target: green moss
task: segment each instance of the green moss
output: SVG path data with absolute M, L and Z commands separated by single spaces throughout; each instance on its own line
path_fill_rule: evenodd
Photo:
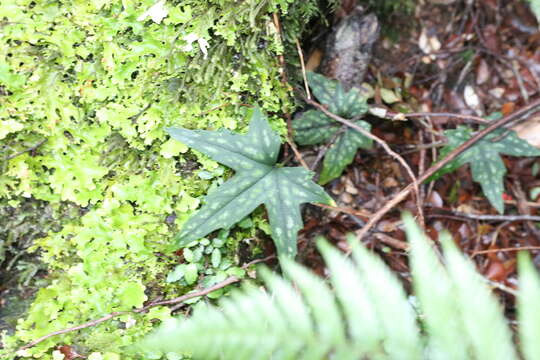
M 290 88 L 282 83 L 277 55 L 289 48 L 309 19 L 317 13 L 314 1 L 268 0 L 165 1 L 167 15 L 159 24 L 150 18 L 139 19 L 156 1 L 53 1 L 7 0 L 0 3 L 0 137 L 6 154 L 0 168 L 0 200 L 15 206 L 30 197 L 55 207 L 68 201 L 83 209 L 80 216 L 60 218 L 61 229 L 52 229 L 34 245 L 49 269 L 50 285 L 40 290 L 26 317 L 20 320 L 15 336 L 4 337 L 4 357 L 11 357 L 17 347 L 42 335 L 96 318 L 113 311 L 129 310 L 154 295 L 179 296 L 198 283 L 166 282 L 165 278 L 179 260 L 170 254 L 160 256 L 182 224 L 195 210 L 210 187 L 220 183 L 229 172 L 203 156 L 171 143 L 163 128 L 170 126 L 211 129 L 223 128 L 243 130 L 247 124 L 243 103 L 258 104 L 267 112 L 277 114 L 293 109 Z M 125 321 L 121 319 L 49 339 L 22 353 L 23 357 L 52 358 L 52 350 L 60 344 L 75 344 L 85 355 L 100 351 L 105 358 L 113 358 L 151 328 L 156 318 L 164 319 L 168 315 L 151 312 Z M 235 247 L 241 239 L 255 235 L 264 220 L 257 216 L 251 227 L 235 231 L 220 252 L 220 261 L 216 268 L 203 266 L 206 260 L 217 263 L 216 247 L 205 246 L 201 258 L 196 263 L 198 279 L 209 283 L 236 269 Z M 286 43 L 282 44 L 272 20 L 274 11 L 281 15 Z M 284 122 L 274 115 L 271 125 L 284 134 Z M 45 140 L 44 144 L 34 150 L 6 159 Z

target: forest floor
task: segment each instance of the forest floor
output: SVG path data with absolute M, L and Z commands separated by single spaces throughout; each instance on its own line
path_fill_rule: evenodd
M 372 132 L 403 157 L 418 177 L 439 159 L 440 149 L 446 139 L 443 132 L 465 123 L 478 129 L 477 117 L 485 118 L 497 112 L 504 116 L 526 107 L 540 97 L 540 33 L 537 21 L 525 2 L 512 0 L 442 1 L 431 0 L 417 6 L 409 16 L 395 15 L 383 21 L 383 33 L 376 46 L 365 80 L 372 90 L 371 107 L 385 108 L 394 113 L 417 113 L 415 117 L 405 121 L 384 120 L 371 115 L 366 118 L 372 125 Z M 503 156 L 507 171 L 504 182 L 504 215 L 499 214 L 485 197 L 479 184 L 473 180 L 469 166 L 464 166 L 432 182 L 420 184 L 418 198 L 413 191 L 402 203 L 394 205 L 362 240 L 377 252 L 406 283 L 410 282 L 406 240 L 400 215 L 403 210 L 410 211 L 424 222 L 424 230 L 434 241 L 443 229 L 447 229 L 461 249 L 475 262 L 479 271 L 491 282 L 510 312 L 514 304 L 513 294 L 517 284 L 516 265 L 517 249 L 529 249 L 535 263 L 540 265 L 540 158 Z M 341 177 L 331 182 L 325 189 L 337 200 L 337 207 L 350 210 L 348 214 L 341 211 L 328 211 L 309 204 L 304 211 L 304 229 L 300 232 L 299 260 L 321 274 L 325 272 L 324 265 L 313 244 L 313 236 L 322 234 L 343 250 L 347 248 L 345 234 L 360 231 L 373 215 L 412 182 L 406 170 L 379 145 L 369 150 L 361 150 Z M 0 301 L 16 296 L 27 301 L 32 298 L 44 272 L 36 258 L 25 254 L 13 259 L 17 251 L 23 252 L 42 231 L 32 229 L 32 235 L 12 249 L 1 269 Z M 519 135 L 540 149 L 540 112 L 530 112 L 513 126 Z M 0 330 L 13 327 L 14 321 L 24 309 L 6 309 L 0 305 Z M 316 56 L 319 40 L 305 39 L 303 47 L 307 62 L 317 62 Z M 317 158 L 324 147 L 300 147 L 302 158 Z M 271 255 L 271 249 L 264 255 Z
M 524 1 L 484 0 L 479 1 L 432 1 L 416 7 L 411 22 L 405 17 L 383 20 L 383 34 L 375 46 L 373 58 L 365 81 L 373 91 L 369 106 L 382 108 L 399 113 L 418 113 L 407 121 L 384 120 L 373 116 L 366 118 L 372 124 L 373 132 L 404 158 L 419 177 L 439 158 L 440 150 L 446 140 L 443 131 L 467 124 L 478 130 L 475 119 L 497 115 L 505 116 L 526 107 L 540 96 L 540 33 L 537 20 Z M 478 269 L 500 294 L 509 311 L 513 310 L 515 289 L 517 284 L 516 265 L 517 249 L 529 249 L 535 263 L 540 264 L 540 160 L 536 157 L 519 157 L 503 156 L 507 172 L 504 179 L 504 215 L 498 213 L 483 194 L 480 185 L 474 181 L 468 165 L 420 186 L 418 202 L 413 192 L 401 203 L 391 208 L 362 241 L 380 254 L 396 273 L 400 274 L 406 283 L 410 282 L 406 240 L 400 217 L 402 210 L 412 211 L 421 221 L 419 208 L 421 208 L 427 234 L 435 240 L 443 229 L 449 230 L 458 246 L 476 263 Z M 301 233 L 299 258 L 322 275 L 325 268 L 310 240 L 316 234 L 323 234 L 342 249 L 348 248 L 344 234 L 360 231 L 373 215 L 412 182 L 404 168 L 379 145 L 371 150 L 361 150 L 340 178 L 330 183 L 326 188 L 338 201 L 338 207 L 353 210 L 348 214 L 337 211 L 329 213 L 313 206 L 306 210 L 305 227 Z M 540 148 L 540 113 L 532 111 L 512 125 L 520 137 Z M 299 149 L 304 158 L 317 157 L 325 147 L 303 147 Z M 314 46 L 306 45 L 307 62 L 312 63 L 317 51 Z

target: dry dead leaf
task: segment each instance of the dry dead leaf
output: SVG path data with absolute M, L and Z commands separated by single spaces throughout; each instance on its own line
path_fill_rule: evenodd
M 540 148 L 540 115 L 536 115 L 512 127 L 512 129 L 516 131 L 517 135 L 524 140 L 525 140 L 535 147 Z
M 319 66 L 322 60 L 323 54 L 323 53 L 320 49 L 316 49 L 309 55 L 308 60 L 305 66 L 306 71 L 315 71 Z
M 480 115 L 481 115 L 481 106 L 480 99 L 473 86 L 469 85 L 467 85 L 464 90 L 464 98 L 465 102 L 470 108 L 476 110 L 474 111 Z
M 418 41 L 418 45 L 422 51 L 426 54 L 431 54 L 431 53 L 439 51 L 441 48 L 441 44 L 439 40 L 438 40 L 436 36 L 431 36 L 427 34 L 427 29 L 423 28 Z
M 479 85 L 484 84 L 490 77 L 490 71 L 487 62 L 483 59 L 481 59 L 477 67 L 476 72 L 476 84 Z

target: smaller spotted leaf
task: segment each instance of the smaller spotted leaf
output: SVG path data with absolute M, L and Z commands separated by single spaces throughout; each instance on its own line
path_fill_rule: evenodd
M 329 79 L 322 75 L 312 72 L 308 72 L 307 77 L 311 91 L 321 104 L 326 105 L 329 111 L 344 118 L 352 118 L 366 113 L 368 109 L 365 96 L 362 95 L 358 89 L 353 87 L 349 91 L 345 91 L 341 84 L 337 81 Z
M 266 204 L 273 239 L 279 254 L 293 257 L 296 253 L 297 231 L 302 228 L 302 220 L 299 205 L 307 202 L 332 203 L 331 199 L 322 188 L 311 180 L 312 173 L 300 167 L 279 167 L 276 163 L 281 143 L 278 135 L 272 131 L 265 117 L 257 107 L 253 112 L 248 134 L 244 135 L 235 134 L 225 130 L 216 131 L 190 130 L 179 128 L 170 128 L 166 131 L 175 139 L 205 154 L 215 160 L 234 169 L 236 173 L 233 177 L 207 196 L 205 205 L 193 216 L 188 220 L 177 237 L 176 246 L 180 247 L 200 238 L 217 229 L 230 227 L 241 220 L 261 204 Z
M 340 132 L 337 138 L 328 150 L 325 155 L 323 163 L 323 169 L 320 176 L 320 183 L 325 184 L 341 175 L 343 171 L 354 159 L 358 148 L 371 148 L 371 140 L 353 129 L 345 128 L 337 131 Z M 356 124 L 369 131 L 370 129 L 370 124 L 363 121 L 357 121 Z
M 503 182 L 506 168 L 500 154 L 515 156 L 540 156 L 540 150 L 534 147 L 524 140 L 519 138 L 514 131 L 504 129 L 500 129 L 491 133 L 464 152 L 456 159 L 448 164 L 432 176 L 429 180 L 435 180 L 445 174 L 453 171 L 467 163 L 470 164 L 473 180 L 480 183 L 483 192 L 490 202 L 497 210 L 501 215 L 504 211 L 504 203 L 503 198 L 504 186 Z M 448 139 L 448 144 L 441 150 L 441 158 L 444 158 L 446 155 L 472 137 L 473 133 L 472 129 L 465 126 L 459 126 L 457 129 L 444 131 Z
M 293 121 L 296 142 L 301 145 L 313 145 L 331 142 L 332 144 L 325 155 L 319 183 L 325 184 L 341 175 L 343 171 L 353 160 L 358 148 L 371 148 L 372 140 L 364 136 L 355 130 L 343 125 L 317 110 L 309 110 Z M 352 118 L 360 116 L 368 110 L 365 99 L 355 87 L 346 92 L 339 82 L 328 79 L 319 74 L 308 72 L 308 79 L 313 93 L 321 103 L 327 106 L 330 112 L 345 118 Z M 368 122 L 360 120 L 350 120 L 370 132 L 371 126 Z

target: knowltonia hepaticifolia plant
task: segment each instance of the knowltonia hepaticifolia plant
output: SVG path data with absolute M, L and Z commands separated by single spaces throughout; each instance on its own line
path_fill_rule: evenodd
M 313 173 L 301 167 L 283 167 L 276 163 L 281 145 L 280 137 L 271 129 L 265 116 L 257 106 L 252 111 L 251 121 L 248 133 L 244 135 L 235 134 L 225 130 L 213 131 L 172 128 L 166 130 L 175 139 L 203 153 L 218 162 L 230 167 L 237 172 L 233 177 L 214 191 L 208 194 L 201 209 L 184 224 L 176 239 L 176 247 L 184 246 L 200 238 L 217 229 L 230 227 L 252 212 L 255 208 L 264 203 L 267 210 L 273 238 L 279 255 L 295 257 L 297 249 L 297 233 L 303 226 L 299 205 L 308 202 L 316 202 L 328 204 L 333 202 L 321 187 L 311 180 Z

